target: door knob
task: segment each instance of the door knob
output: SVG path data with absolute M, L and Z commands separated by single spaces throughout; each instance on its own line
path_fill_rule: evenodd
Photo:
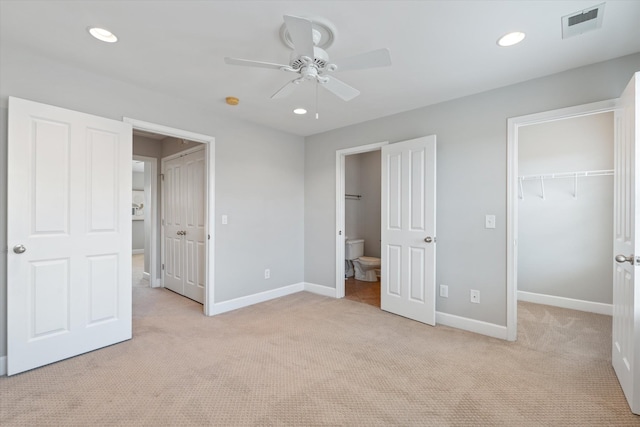
M 627 257 L 627 256 L 620 254 L 615 256 L 615 261 L 619 263 L 630 262 L 633 266 L 634 262 L 634 258 L 633 254 Z
M 433 238 L 429 236 L 428 236 L 423 240 L 427 243 L 432 243 L 430 242 L 435 241 L 435 238 Z
M 19 254 L 21 254 L 25 252 L 26 251 L 26 247 L 20 244 L 19 244 L 13 247 L 13 249 L 14 253 Z

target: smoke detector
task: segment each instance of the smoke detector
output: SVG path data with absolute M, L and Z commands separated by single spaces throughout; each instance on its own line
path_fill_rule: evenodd
M 564 39 L 590 31 L 601 28 L 604 12 L 605 2 L 596 6 L 573 13 L 562 17 L 562 38 Z

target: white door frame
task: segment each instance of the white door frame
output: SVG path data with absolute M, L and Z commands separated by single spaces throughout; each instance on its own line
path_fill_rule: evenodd
M 205 300 L 203 306 L 204 314 L 208 316 L 213 315 L 214 311 L 215 277 L 215 246 L 210 236 L 214 236 L 215 220 L 215 137 L 196 133 L 184 130 L 124 117 L 123 121 L 131 124 L 134 130 L 139 130 L 174 137 L 180 139 L 185 139 L 196 142 L 205 144 L 205 151 L 206 173 L 207 178 L 206 187 L 207 200 L 206 207 L 206 216 L 207 220 L 206 229 L 206 234 L 208 235 L 205 258 L 206 262 L 206 268 L 205 275 L 206 279 L 205 288 Z
M 616 100 L 614 99 L 565 108 L 516 117 L 508 118 L 507 179 L 507 340 L 514 342 L 517 338 L 517 275 L 518 253 L 517 249 L 518 239 L 518 135 L 520 127 L 553 121 L 615 111 Z
M 145 221 L 149 221 L 150 232 L 149 241 L 149 247 L 146 247 L 146 234 L 145 237 L 145 257 L 149 257 L 149 278 L 150 287 L 160 287 L 160 282 L 157 273 L 157 196 L 158 189 L 157 182 L 158 171 L 157 166 L 157 159 L 153 157 L 142 156 L 138 155 L 132 155 L 133 160 L 144 161 L 145 175 L 148 173 L 152 178 L 150 181 L 149 195 L 150 201 L 148 209 L 144 210 Z
M 389 141 L 385 141 L 344 149 L 336 150 L 336 293 L 335 298 L 344 298 L 345 294 L 345 232 L 345 157 L 348 155 L 358 154 L 380 150 L 383 146 L 387 145 Z

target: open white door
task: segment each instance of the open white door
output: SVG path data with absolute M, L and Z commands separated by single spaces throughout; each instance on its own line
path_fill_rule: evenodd
M 8 129 L 8 281 L 8 345 L 7 372 L 11 375 L 116 343 L 131 338 L 132 311 L 131 302 L 131 179 L 132 128 L 129 124 L 47 105 L 10 97 Z
M 381 309 L 431 325 L 435 325 L 435 254 L 436 170 L 436 135 L 392 144 L 382 147 L 382 226 Z
M 637 193 L 640 189 L 639 157 L 640 153 L 640 140 L 638 136 L 636 126 L 640 122 L 639 91 L 638 81 L 640 73 L 636 73 L 619 99 L 619 108 L 616 112 L 615 139 L 614 218 L 614 251 L 615 261 L 614 266 L 612 356 L 612 364 L 633 413 L 640 414 L 640 290 L 635 283 L 635 274 L 640 264 L 640 209 Z

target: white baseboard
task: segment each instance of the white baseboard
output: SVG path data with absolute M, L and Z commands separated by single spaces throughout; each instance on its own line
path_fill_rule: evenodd
M 138 254 L 144 254 L 145 251 L 144 248 L 142 249 L 132 249 L 132 253 L 133 255 Z
M 336 298 L 336 290 L 334 287 L 330 287 L 322 285 L 313 284 L 313 283 L 304 282 L 304 290 L 315 294 Z
M 299 292 L 305 290 L 305 284 L 301 282 L 299 283 L 251 295 L 213 304 L 212 311 L 209 315 L 215 315 L 238 309 L 262 302 Z
M 462 317 L 450 314 L 440 312 L 436 312 L 436 324 L 447 326 L 472 332 L 488 336 L 505 340 L 507 339 L 507 330 L 506 326 L 502 326 L 482 321 Z
M 7 374 L 7 356 L 0 356 L 0 376 L 3 376 Z
M 522 291 L 518 291 L 518 300 L 528 302 L 547 305 L 564 308 L 600 314 L 612 316 L 613 310 L 612 304 L 608 304 L 555 296 Z

